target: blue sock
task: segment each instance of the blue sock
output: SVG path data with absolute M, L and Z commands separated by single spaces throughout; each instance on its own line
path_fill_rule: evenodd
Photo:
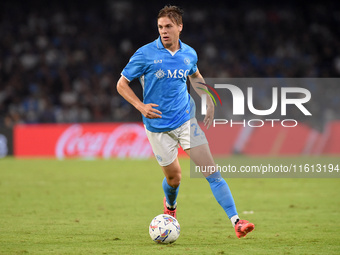
M 171 187 L 167 182 L 166 178 L 164 178 L 162 184 L 166 199 L 167 203 L 171 206 L 174 206 L 176 203 L 176 199 L 178 194 L 179 188 L 179 186 L 176 188 Z
M 214 196 L 217 201 L 221 206 L 224 210 L 228 216 L 229 219 L 234 216 L 237 215 L 237 212 L 235 204 L 230 190 L 228 185 L 224 179 L 221 176 L 220 172 L 216 172 L 206 178 L 209 183 Z

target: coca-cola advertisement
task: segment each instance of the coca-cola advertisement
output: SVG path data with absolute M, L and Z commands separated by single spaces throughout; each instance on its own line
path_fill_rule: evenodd
M 142 123 L 106 123 L 102 124 L 52 124 L 16 125 L 13 134 L 13 143 L 14 157 L 51 157 L 61 159 L 78 157 L 90 159 L 99 158 L 148 158 L 153 156 L 153 152 Z M 267 126 L 260 129 L 253 128 L 251 129 L 238 126 L 231 128 L 220 125 L 215 127 L 213 132 L 209 132 L 202 126 L 209 142 L 212 154 L 216 156 L 225 156 L 233 153 L 251 155 L 302 155 L 339 154 L 340 122 L 331 122 L 323 132 L 319 132 L 301 124 L 293 129 L 284 130 L 280 127 Z M 3 138 L 0 142 L 0 148 L 4 157 L 7 150 L 5 146 L 7 140 Z M 180 147 L 179 156 L 186 157 L 185 153 Z M 8 140 L 7 144 L 12 144 Z
M 145 132 L 144 127 L 141 123 L 130 123 L 128 124 L 78 124 L 68 125 L 64 124 L 58 125 L 47 124 L 33 125 L 17 125 L 14 130 L 14 154 L 18 157 L 56 157 L 59 159 L 74 157 L 93 158 L 147 158 L 153 155 L 153 153 Z

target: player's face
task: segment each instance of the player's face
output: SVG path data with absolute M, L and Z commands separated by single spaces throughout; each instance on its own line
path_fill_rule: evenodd
M 178 25 L 173 22 L 170 18 L 166 17 L 162 17 L 158 19 L 158 30 L 161 37 L 161 40 L 165 48 L 167 48 L 171 50 L 176 50 L 178 43 L 180 32 L 182 31 L 183 25 Z

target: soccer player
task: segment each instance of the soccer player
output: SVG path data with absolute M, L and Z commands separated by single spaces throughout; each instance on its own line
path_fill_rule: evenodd
M 179 37 L 183 28 L 182 17 L 183 11 L 175 6 L 165 6 L 158 14 L 157 24 L 160 36 L 154 41 L 138 49 L 123 70 L 117 85 L 118 92 L 130 103 L 141 112 L 147 135 L 156 158 L 164 173 L 165 177 L 162 184 L 165 195 L 163 202 L 164 208 L 164 213 L 176 217 L 177 204 L 176 199 L 178 194 L 181 178 L 181 168 L 177 157 L 179 144 L 198 167 L 215 166 L 204 132 L 200 128 L 194 115 L 195 109 L 194 103 L 188 92 L 186 82 L 188 77 L 194 89 L 201 96 L 204 92 L 197 87 L 206 88 L 201 84 L 204 80 L 197 67 L 197 55 L 194 49 L 181 41 Z M 214 196 L 226 213 L 235 229 L 238 238 L 245 236 L 254 229 L 254 224 L 239 219 L 231 192 L 226 182 L 218 171 L 203 173 L 209 184 Z M 214 116 L 214 106 L 210 97 L 207 97 L 207 110 L 203 123 L 208 128 L 212 124 Z M 139 99 L 130 87 L 129 82 L 138 77 L 143 89 L 143 103 Z

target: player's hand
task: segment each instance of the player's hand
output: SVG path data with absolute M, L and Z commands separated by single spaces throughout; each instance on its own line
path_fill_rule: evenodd
M 208 105 L 206 115 L 203 121 L 205 127 L 206 126 L 208 130 L 209 128 L 213 122 L 214 118 L 214 106 L 212 105 Z
M 153 107 L 158 107 L 159 105 L 151 103 L 149 104 L 143 104 L 142 109 L 141 107 L 140 112 L 147 118 L 151 119 L 158 118 L 162 118 L 161 114 L 163 113 Z

